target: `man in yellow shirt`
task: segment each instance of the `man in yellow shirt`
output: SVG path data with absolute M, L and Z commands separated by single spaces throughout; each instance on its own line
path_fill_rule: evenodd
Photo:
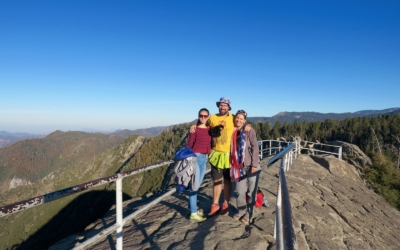
M 208 159 L 211 165 L 211 174 L 213 181 L 213 203 L 210 210 L 209 216 L 215 215 L 219 210 L 221 215 L 227 214 L 229 206 L 228 204 L 231 194 L 232 187 L 231 186 L 229 153 L 230 155 L 231 140 L 234 129 L 234 115 L 229 113 L 231 109 L 229 97 L 221 97 L 219 101 L 215 103 L 219 109 L 219 113 L 212 115 L 209 119 L 209 123 L 213 136 L 213 147 Z M 222 190 L 222 180 L 224 183 L 224 201 L 220 210 L 219 201 Z

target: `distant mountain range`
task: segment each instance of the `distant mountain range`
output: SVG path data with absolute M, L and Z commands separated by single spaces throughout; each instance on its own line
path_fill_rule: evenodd
M 269 122 L 272 127 L 278 120 L 283 124 L 284 122 L 293 123 L 296 121 L 303 122 L 308 122 L 325 121 L 326 119 L 341 120 L 348 118 L 368 116 L 376 116 L 386 114 L 395 114 L 400 113 L 400 107 L 397 108 L 392 108 L 381 110 L 368 110 L 358 111 L 353 113 L 349 112 L 343 113 L 329 113 L 307 112 L 281 112 L 271 117 L 248 117 L 247 120 L 253 123 L 260 122 Z M 160 134 L 163 130 L 172 127 L 170 126 L 158 127 L 154 127 L 146 129 L 130 130 L 116 130 L 113 134 L 126 138 L 132 134 L 136 134 L 148 137 L 151 136 L 156 136 Z M 193 121 L 187 123 L 193 123 Z
M 17 141 L 25 139 L 38 138 L 44 138 L 45 136 L 46 135 L 41 135 L 25 133 L 11 133 L 4 131 L 0 131 L 0 148 L 11 144 Z
M 400 113 L 400 107 L 392 108 L 380 110 L 364 110 L 351 113 L 352 112 L 340 113 L 329 113 L 307 112 L 281 112 L 271 117 L 248 117 L 248 121 L 253 123 L 258 122 L 269 122 L 272 127 L 277 121 L 282 123 L 289 122 L 287 123 L 302 122 L 308 122 L 325 121 L 326 119 L 341 120 L 348 118 L 368 116 L 376 116 L 386 114 L 393 114 Z M 109 133 L 126 139 L 131 135 L 135 134 L 147 137 L 153 137 L 159 135 L 164 130 L 174 125 L 168 126 L 161 126 L 142 129 L 130 130 L 126 129 L 122 130 L 116 130 L 115 132 Z M 20 140 L 34 138 L 44 138 L 46 135 L 38 135 L 26 133 L 11 133 L 4 131 L 0 131 L 0 148 L 10 145 L 15 142 Z M 192 123 L 193 121 L 187 122 Z
M 247 119 L 251 122 L 269 122 L 272 126 L 278 121 L 282 123 L 286 122 L 290 123 L 299 122 L 309 122 L 324 121 L 327 119 L 339 120 L 343 120 L 347 118 L 362 117 L 367 116 L 371 117 L 386 114 L 393 114 L 400 113 L 400 108 L 388 108 L 390 109 L 378 110 L 368 110 L 358 111 L 353 113 L 349 112 L 343 113 L 329 113 L 307 112 L 281 112 L 271 117 L 250 117 Z

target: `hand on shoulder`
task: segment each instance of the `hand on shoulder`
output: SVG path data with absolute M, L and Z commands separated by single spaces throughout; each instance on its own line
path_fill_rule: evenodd
M 251 124 L 247 123 L 245 127 L 245 132 L 249 132 L 251 130 L 252 126 Z
M 196 130 L 196 126 L 197 128 L 196 124 L 192 124 L 194 125 L 191 125 L 190 129 L 190 133 L 194 133 Z

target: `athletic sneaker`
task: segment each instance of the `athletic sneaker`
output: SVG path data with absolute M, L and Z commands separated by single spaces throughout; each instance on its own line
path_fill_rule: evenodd
M 207 219 L 201 216 L 197 213 L 196 214 L 192 214 L 190 215 L 190 219 L 194 221 L 199 223 L 204 221 Z
M 197 213 L 199 216 L 203 217 L 204 215 L 202 210 L 198 210 Z M 190 216 L 191 215 L 191 211 L 188 209 L 186 212 L 186 214 Z
M 228 213 L 229 205 L 228 203 L 224 202 L 222 205 L 221 212 L 220 210 L 220 215 L 226 215 Z

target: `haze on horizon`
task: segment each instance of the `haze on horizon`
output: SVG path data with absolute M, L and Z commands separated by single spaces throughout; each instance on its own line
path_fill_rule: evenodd
M 0 100 L 0 131 L 38 133 L 45 134 L 58 130 L 66 131 L 75 130 L 114 131 L 118 129 L 134 129 L 173 125 L 195 120 L 199 109 L 205 107 L 213 113 L 217 112 L 216 102 L 224 95 L 232 100 L 232 113 L 244 108 L 251 117 L 260 116 L 270 117 L 282 111 L 333 113 L 354 112 L 364 110 L 380 110 L 399 106 L 400 78 L 400 1 L 337 1 L 331 2 L 311 1 L 303 2 L 293 1 L 279 2 L 257 1 L 248 2 L 232 1 L 100 1 L 64 2 L 47 0 L 38 2 L 26 1 L 3 1 L 0 11 L 0 87 L 2 94 Z

